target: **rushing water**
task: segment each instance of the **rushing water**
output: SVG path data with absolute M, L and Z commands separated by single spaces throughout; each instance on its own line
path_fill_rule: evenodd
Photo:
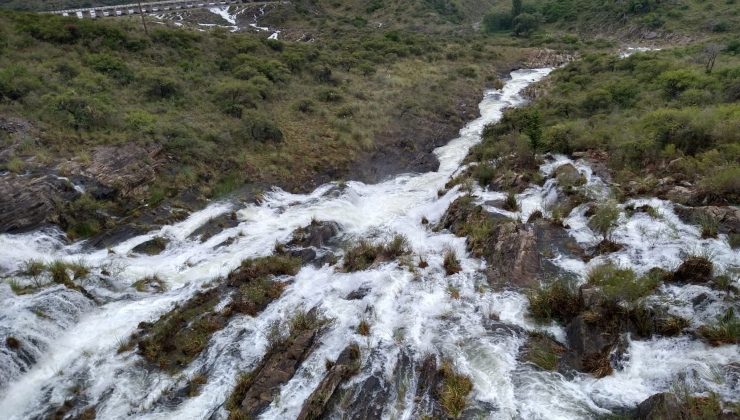
M 84 406 L 95 405 L 98 418 L 225 418 L 224 401 L 235 385 L 237 373 L 254 368 L 266 350 L 268 327 L 276 320 L 286 321 L 298 308 L 320 307 L 326 316 L 335 319 L 317 347 L 261 417 L 268 419 L 294 418 L 325 372 L 325 359 L 333 359 L 353 340 L 362 345 L 362 371 L 348 382 L 351 387 L 373 376 L 380 378 L 388 394 L 383 416 L 389 418 L 414 418 L 416 379 L 412 369 L 398 367 L 406 355 L 416 365 L 428 354 L 443 355 L 474 380 L 473 405 L 494 418 L 589 418 L 616 408 L 633 406 L 653 393 L 667 390 L 678 378 L 688 378 L 696 389 L 716 391 L 727 399 L 738 400 L 737 383 L 720 370 L 723 365 L 740 362 L 737 346 L 710 347 L 688 337 L 631 341 L 624 368 L 601 380 L 583 374 L 569 379 L 555 372 L 543 372 L 516 359 L 525 337 L 520 331 L 538 328 L 526 318 L 527 299 L 514 290 L 490 291 L 480 270 L 485 263 L 466 254 L 465 240 L 445 232 L 434 232 L 421 222 L 423 217 L 435 224 L 461 192 L 456 188 L 439 197 L 437 192 L 459 168 L 470 147 L 479 142 L 483 126 L 499 119 L 504 108 L 523 104 L 519 91 L 548 74 L 550 69 L 515 71 L 502 90 L 488 92 L 480 105 L 481 117 L 462 128 L 459 137 L 435 151 L 441 164 L 437 172 L 401 175 L 375 185 L 353 182 L 324 185 L 308 195 L 296 195 L 277 190 L 267 194 L 261 204 L 237 208 L 232 203 L 215 203 L 181 222 L 118 244 L 109 250 L 89 251 L 81 244 L 66 245 L 59 232 L 49 231 L 18 235 L 0 235 L 0 269 L 13 274 L 25 259 L 82 261 L 94 269 L 86 285 L 104 304 L 97 306 L 77 293 L 56 285 L 34 295 L 14 296 L 7 285 L 0 285 L 0 337 L 17 336 L 28 350 L 31 361 L 0 347 L 0 412 L 3 418 L 17 419 L 40 416 L 76 394 Z M 344 239 L 386 239 L 398 233 L 406 236 L 415 253 L 430 263 L 418 276 L 394 261 L 356 273 L 340 273 L 332 267 L 304 267 L 278 300 L 256 317 L 238 316 L 213 336 L 207 349 L 178 376 L 147 368 L 134 352 L 117 353 L 118 345 L 135 330 L 139 322 L 153 320 L 208 283 L 234 270 L 244 258 L 270 254 L 276 242 L 286 242 L 294 229 L 307 225 L 314 219 L 339 222 Z M 678 221 L 669 202 L 650 201 L 664 216 L 658 221 L 643 220 L 644 215 L 623 216 L 614 237 L 627 247 L 607 257 L 643 272 L 654 265 L 673 269 L 685 254 L 700 247 L 711 249 L 721 270 L 737 268 L 738 253 L 728 248 L 726 238 L 702 240 L 696 228 Z M 684 302 L 699 293 L 716 293 L 702 286 L 661 288 L 662 299 L 678 314 L 710 320 L 720 311 L 716 309 L 697 310 Z M 525 219 L 534 209 L 546 207 L 558 194 L 552 181 L 518 195 L 523 214 L 508 214 Z M 212 218 L 236 210 L 240 223 L 203 242 L 188 236 Z M 166 402 L 170 391 L 196 372 L 208 374 L 201 393 L 178 404 Z M 572 236 L 586 246 L 596 239 L 585 223 L 584 208 L 575 209 L 567 221 Z M 141 277 L 155 274 L 166 280 L 170 291 L 160 294 L 137 293 L 129 286 Z M 154 257 L 130 253 L 133 248 L 157 235 L 171 239 L 166 251 Z M 446 277 L 442 265 L 443 253 L 450 248 L 461 256 L 462 272 Z M 609 193 L 607 186 L 582 162 L 575 162 L 596 195 Z M 581 276 L 593 265 L 555 256 L 554 263 Z M 356 335 L 356 325 L 364 318 L 372 324 L 370 337 Z M 547 174 L 569 159 L 555 156 L 541 170 Z M 345 300 L 347 294 L 362 287 L 370 292 L 360 300 Z M 501 193 L 477 190 L 481 203 Z M 449 287 L 460 289 L 460 299 L 451 299 Z M 547 327 L 557 337 L 563 337 L 562 327 Z

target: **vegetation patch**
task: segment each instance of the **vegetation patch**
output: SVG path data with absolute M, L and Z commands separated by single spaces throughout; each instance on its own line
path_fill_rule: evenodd
M 391 261 L 403 255 L 408 255 L 411 251 L 409 247 L 407 239 L 401 235 L 395 235 L 391 241 L 374 244 L 365 240 L 361 240 L 356 246 L 346 251 L 343 262 L 343 269 L 347 272 L 352 272 L 365 270 L 369 268 L 374 264 Z
M 566 348 L 558 343 L 551 337 L 543 333 L 538 332 L 534 332 L 529 334 L 528 340 L 524 347 L 524 353 L 523 360 L 531 363 L 544 370 L 553 371 L 557 370 L 561 358 L 566 351 Z
M 449 276 L 450 275 L 455 274 L 461 271 L 462 269 L 460 262 L 454 250 L 449 249 L 444 253 L 443 263 L 443 267 L 445 270 L 445 274 Z
M 730 308 L 721 316 L 717 320 L 714 324 L 701 326 L 697 331 L 700 336 L 709 343 L 714 346 L 726 344 L 736 344 L 740 343 L 740 318 L 735 313 L 733 308 Z
M 287 334 L 282 334 L 280 325 L 275 325 L 269 336 L 270 340 L 268 351 L 258 365 L 251 372 L 240 374 L 237 384 L 228 399 L 226 405 L 230 419 L 254 418 L 269 405 L 276 396 L 281 386 L 290 380 L 302 363 L 309 355 L 313 349 L 323 329 L 331 322 L 314 309 L 308 312 L 298 311 L 289 322 Z
M 446 415 L 452 418 L 459 418 L 462 414 L 467 405 L 468 397 L 473 388 L 472 382 L 469 376 L 462 374 L 456 372 L 450 361 L 444 361 L 440 367 L 439 372 L 442 378 L 437 397 L 442 408 Z
M 582 304 L 576 286 L 572 280 L 565 278 L 560 278 L 547 285 L 530 292 L 528 295 L 530 314 L 537 322 L 548 322 L 555 320 L 562 322 L 567 322 L 579 314 L 582 308 Z
M 611 263 L 607 263 L 592 268 L 589 272 L 587 278 L 588 284 L 599 287 L 600 291 L 604 298 L 614 301 L 621 301 L 630 303 L 634 303 L 640 298 L 646 296 L 655 290 L 659 286 L 660 280 L 657 276 L 649 275 L 638 277 L 631 269 L 621 268 Z
M 239 269 L 231 273 L 223 285 L 198 293 L 187 301 L 168 312 L 153 323 L 141 323 L 138 331 L 128 341 L 121 344 L 119 351 L 126 351 L 136 345 L 140 354 L 148 361 L 167 371 L 175 371 L 186 366 L 206 348 L 212 335 L 226 326 L 230 318 L 238 313 L 253 316 L 260 312 L 271 302 L 280 296 L 284 288 L 284 283 L 274 280 L 275 276 L 295 275 L 300 267 L 300 259 L 279 255 L 265 257 L 245 260 Z M 229 295 L 231 301 L 223 310 L 217 311 L 213 308 Z M 152 282 L 151 278 L 142 280 L 141 287 L 148 287 Z

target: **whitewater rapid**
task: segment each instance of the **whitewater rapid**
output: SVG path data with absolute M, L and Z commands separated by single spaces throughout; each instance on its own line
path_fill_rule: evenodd
M 292 194 L 276 189 L 266 194 L 261 204 L 242 206 L 226 202 L 215 203 L 180 222 L 123 242 L 107 250 L 89 252 L 82 243 L 67 245 L 58 230 L 0 236 L 0 273 L 11 274 L 21 269 L 21 262 L 27 259 L 81 261 L 93 268 L 87 287 L 104 303 L 97 306 L 58 285 L 32 295 L 14 296 L 6 284 L 0 285 L 0 338 L 10 334 L 33 344 L 37 362 L 24 367 L 0 352 L 0 363 L 7 368 L 0 378 L 0 411 L 6 419 L 38 418 L 73 395 L 73 387 L 86 406 L 95 406 L 98 418 L 194 419 L 227 417 L 223 404 L 234 387 L 238 373 L 252 369 L 267 350 L 266 332 L 275 320 L 285 321 L 300 308 L 320 307 L 333 322 L 319 344 L 260 418 L 293 419 L 325 373 L 325 359 L 333 360 L 352 341 L 359 342 L 362 353 L 362 370 L 347 383 L 351 387 L 373 376 L 385 379 L 391 394 L 383 412 L 383 418 L 414 418 L 416 378 L 412 371 L 405 376 L 403 387 L 392 384 L 401 355 L 409 355 L 417 363 L 428 354 L 442 355 L 473 380 L 472 404 L 491 418 L 587 419 L 615 408 L 633 406 L 654 393 L 667 390 L 679 377 L 690 376 L 696 385 L 721 394 L 725 399 L 738 400 L 736 384 L 715 382 L 714 368 L 740 361 L 737 346 L 710 347 L 684 336 L 631 343 L 626 368 L 600 380 L 584 374 L 569 379 L 555 372 L 543 372 L 516 359 L 526 336 L 519 331 L 543 328 L 562 338 L 561 326 L 538 327 L 527 318 L 527 298 L 515 290 L 491 291 L 483 274 L 484 262 L 467 254 L 464 239 L 445 232 L 433 232 L 421 219 L 438 222 L 452 201 L 463 194 L 457 186 L 439 197 L 438 192 L 459 169 L 470 148 L 479 142 L 484 125 L 497 121 L 505 108 L 523 104 L 522 89 L 546 76 L 551 69 L 514 71 L 502 90 L 488 91 L 480 105 L 481 117 L 464 126 L 459 137 L 434 151 L 441 164 L 436 172 L 404 174 L 374 185 L 357 182 L 327 184 L 308 194 Z M 237 316 L 213 336 L 207 348 L 178 376 L 145 367 L 136 352 L 116 352 L 141 321 L 152 321 L 208 284 L 230 273 L 246 258 L 271 254 L 276 243 L 288 241 L 294 229 L 308 225 L 313 219 L 339 222 L 344 240 L 387 239 L 398 233 L 407 237 L 416 257 L 426 259 L 430 265 L 416 274 L 394 261 L 357 273 L 340 273 L 333 267 L 303 267 L 281 296 L 256 317 Z M 644 245 L 634 234 L 640 216 L 624 217 L 614 235 L 628 246 L 610 257 L 641 270 L 652 264 L 668 268 L 694 246 L 715 246 L 722 270 L 737 265 L 738 253 L 722 247 L 726 238 L 701 240 L 697 230 L 674 219 L 670 203 L 654 202 L 667 216 L 664 220 L 685 236 L 678 241 L 672 231 L 657 230 L 653 246 Z M 165 403 L 167 394 L 197 372 L 209 376 L 199 395 L 175 404 Z M 202 242 L 189 236 L 210 219 L 235 211 L 239 223 Z M 531 188 L 517 197 L 525 214 L 546 206 L 555 185 Z M 139 293 L 129 286 L 149 274 L 165 279 L 169 290 L 161 294 Z M 132 248 L 157 236 L 171 240 L 165 251 L 155 257 L 131 253 Z M 585 244 L 595 237 L 583 223 L 581 209 L 576 209 L 569 217 L 573 237 Z M 442 264 L 444 251 L 452 249 L 461 258 L 462 272 L 446 277 Z M 591 264 L 554 258 L 561 266 L 582 276 Z M 49 313 L 49 319 L 34 314 L 39 306 L 50 309 L 59 301 L 68 302 L 69 310 Z M 356 325 L 364 319 L 371 323 L 371 334 L 366 338 L 356 334 Z M 545 174 L 570 160 L 556 156 L 542 169 Z M 594 186 L 604 184 L 580 162 L 575 162 Z M 369 292 L 361 300 L 346 300 L 347 294 L 362 287 Z M 481 202 L 498 193 L 478 190 L 474 191 Z M 459 289 L 460 299 L 451 298 L 450 287 Z

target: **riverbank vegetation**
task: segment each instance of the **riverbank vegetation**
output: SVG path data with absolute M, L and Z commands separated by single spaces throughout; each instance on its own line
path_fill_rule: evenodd
M 325 181 L 341 178 L 377 179 L 380 158 L 389 152 L 383 171 L 414 170 L 416 156 L 428 153 L 477 113 L 476 105 L 484 87 L 521 61 L 528 50 L 493 44 L 473 32 L 455 36 L 362 27 L 322 38 L 320 43 L 286 42 L 265 39 L 264 35 L 213 30 L 206 33 L 155 26 L 146 37 L 135 20 L 90 20 L 0 11 L 0 117 L 9 130 L 0 130 L 0 141 L 5 151 L 0 157 L 0 167 L 12 175 L 42 176 L 51 173 L 72 178 L 90 178 L 105 185 L 103 191 L 92 190 L 60 208 L 62 225 L 75 237 L 91 236 L 109 227 L 102 214 L 132 215 L 145 205 L 155 206 L 193 192 L 202 197 L 218 197 L 246 184 L 265 186 L 278 185 L 293 191 L 306 191 Z M 140 155 L 135 173 L 152 176 L 131 176 L 107 157 Z M 113 148 L 103 162 L 100 147 Z M 115 177 L 107 180 L 99 171 Z
M 532 155 L 545 152 L 571 154 L 575 152 L 605 152 L 606 163 L 623 196 L 633 196 L 655 191 L 661 182 L 664 190 L 682 183 L 694 188 L 683 204 L 702 203 L 737 203 L 740 192 L 740 152 L 737 134 L 740 121 L 740 84 L 740 56 L 723 46 L 713 67 L 707 68 L 707 45 L 637 54 L 624 59 L 604 54 L 593 54 L 554 72 L 543 87 L 547 93 L 536 98 L 530 107 L 508 111 L 501 122 L 485 130 L 483 143 L 472 151 L 472 159 L 484 162 L 513 153 Z

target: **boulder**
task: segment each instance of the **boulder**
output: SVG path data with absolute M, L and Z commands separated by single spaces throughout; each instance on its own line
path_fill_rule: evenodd
M 230 212 L 211 219 L 191 233 L 188 237 L 190 239 L 198 238 L 199 236 L 201 242 L 205 242 L 212 237 L 226 229 L 235 227 L 239 223 L 235 212 Z
M 66 180 L 49 175 L 40 177 L 5 176 L 0 178 L 0 233 L 9 232 L 19 232 L 34 229 L 46 223 L 55 223 L 59 222 L 61 203 L 71 201 L 79 195 Z
M 141 254 L 152 255 L 157 255 L 164 251 L 169 241 L 168 239 L 161 237 L 155 237 L 150 240 L 144 242 L 136 246 L 132 250 L 132 252 Z
M 697 200 L 698 194 L 696 191 L 683 186 L 674 186 L 663 194 L 665 198 L 678 204 L 686 205 L 694 202 Z
M 574 318 L 566 327 L 566 333 L 568 344 L 568 352 L 565 357 L 565 361 L 575 369 L 593 374 L 598 377 L 606 376 L 613 371 L 608 357 L 610 352 L 618 342 L 619 336 L 619 329 L 606 327 L 603 322 L 592 322 L 582 313 Z
M 578 186 L 582 185 L 586 183 L 586 179 L 572 164 L 569 163 L 562 165 L 555 169 L 554 175 L 558 182 L 562 187 L 569 187 Z
M 279 391 L 280 387 L 291 379 L 301 364 L 313 349 L 315 343 L 319 333 L 318 329 L 310 329 L 301 332 L 294 337 L 287 346 L 282 347 L 266 355 L 242 401 L 240 407 L 242 412 L 249 417 L 255 417 L 272 402 Z
M 700 224 L 702 220 L 708 219 L 717 223 L 717 232 L 725 234 L 736 234 L 740 233 L 740 207 L 730 206 L 717 206 L 689 207 L 681 205 L 675 205 L 674 210 L 681 220 L 689 224 Z
M 685 418 L 684 413 L 683 405 L 675 394 L 666 392 L 653 395 L 640 403 L 635 411 L 633 418 L 637 420 L 676 420 Z
M 492 284 L 500 284 L 502 280 L 520 287 L 535 287 L 539 285 L 539 278 L 542 266 L 537 248 L 537 241 L 534 227 L 513 222 L 499 223 L 494 229 L 489 239 L 485 257 L 489 265 L 487 272 L 487 277 Z
M 320 221 L 312 220 L 311 224 L 305 227 L 299 228 L 293 232 L 293 237 L 287 246 L 300 247 L 310 247 L 319 248 L 330 245 L 332 241 L 340 232 L 340 227 L 336 222 L 326 221 Z
M 115 146 L 102 146 L 95 149 L 92 154 L 89 165 L 83 165 L 78 162 L 65 164 L 65 169 L 73 175 L 90 179 L 100 190 L 89 191 L 92 195 L 99 194 L 106 196 L 112 195 L 111 190 L 124 197 L 137 195 L 141 192 L 141 188 L 155 178 L 157 157 L 162 149 L 158 147 L 149 150 L 132 143 Z

